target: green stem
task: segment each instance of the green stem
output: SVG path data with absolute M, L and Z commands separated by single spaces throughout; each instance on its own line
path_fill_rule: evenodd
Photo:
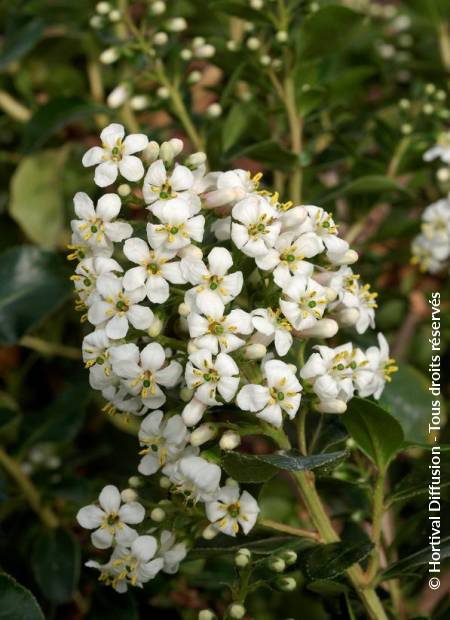
M 155 337 L 155 341 L 160 343 L 161 345 L 169 347 L 178 350 L 186 351 L 187 347 L 187 343 L 183 341 L 170 337 L 160 335 Z
M 450 26 L 448 22 L 440 22 L 438 29 L 440 48 L 442 64 L 447 72 L 450 72 Z
M 287 114 L 290 133 L 291 149 L 296 155 L 300 155 L 302 151 L 303 120 L 297 112 L 297 106 L 296 101 L 294 80 L 289 74 L 284 83 L 284 87 L 285 103 Z M 302 196 L 302 168 L 299 161 L 290 176 L 290 199 L 296 204 L 300 204 Z
M 22 492 L 30 506 L 39 517 L 44 525 L 50 528 L 56 528 L 59 524 L 58 518 L 49 507 L 43 505 L 38 491 L 28 476 L 24 472 L 17 461 L 11 457 L 0 447 L 0 463 L 15 482 Z
M 371 583 L 376 576 L 379 564 L 379 557 L 381 544 L 382 524 L 384 505 L 385 471 L 378 471 L 373 496 L 372 523 L 372 540 L 374 544 L 374 548 L 370 559 L 366 576 L 368 582 Z
M 301 454 L 305 456 L 307 455 L 306 430 L 306 419 L 307 411 L 306 407 L 301 406 L 300 409 L 299 414 L 297 418 L 298 444 Z
M 7 114 L 12 118 L 17 121 L 22 123 L 26 123 L 30 119 L 32 114 L 30 110 L 21 103 L 12 97 L 10 94 L 3 90 L 0 90 L 0 108 Z
M 397 146 L 389 163 L 387 170 L 387 176 L 393 179 L 395 179 L 401 162 L 406 151 L 410 144 L 411 139 L 408 137 L 403 137 L 399 142 Z
M 313 531 L 284 524 L 268 519 L 262 519 L 257 522 L 262 527 L 304 538 L 308 538 L 316 540 L 320 540 L 320 536 L 318 532 Z
M 81 357 L 81 353 L 80 349 L 59 344 L 45 341 L 39 338 L 31 336 L 25 336 L 19 341 L 20 346 L 28 348 L 44 355 L 64 357 L 68 359 L 79 360 Z

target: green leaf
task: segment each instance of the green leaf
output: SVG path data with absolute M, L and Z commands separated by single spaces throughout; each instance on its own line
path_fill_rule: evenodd
M 8 66 L 12 62 L 19 59 L 32 49 L 41 38 L 45 23 L 41 18 L 35 18 L 20 28 L 13 32 L 12 36 L 7 37 L 0 53 L 0 71 L 4 71 Z
M 304 20 L 299 32 L 300 48 L 300 54 L 302 58 L 320 57 L 330 53 L 335 55 L 341 50 L 347 47 L 351 44 L 354 33 L 358 27 L 362 22 L 362 15 L 342 6 L 330 5 L 321 9 Z
M 407 476 L 400 481 L 386 499 L 386 505 L 391 506 L 395 504 L 404 502 L 420 495 L 428 495 L 429 491 L 429 479 L 430 473 L 428 469 L 422 472 L 413 471 Z M 441 463 L 441 481 L 440 486 L 441 490 L 446 487 L 450 486 L 450 467 L 448 463 Z
M 349 545 L 343 541 L 324 545 L 318 545 L 304 553 L 301 557 L 301 564 L 304 572 L 308 580 L 331 580 L 343 574 L 345 570 L 354 564 L 360 562 L 368 556 L 374 546 L 371 542 Z
M 314 89 L 310 89 L 305 92 L 301 92 L 297 102 L 297 106 L 299 114 L 303 117 L 305 117 L 312 112 L 318 108 L 323 104 L 325 97 L 323 90 Z
M 251 22 L 264 23 L 271 22 L 266 12 L 252 9 L 247 3 L 243 3 L 236 0 L 218 0 L 213 3 L 212 8 L 223 12 L 229 15 L 242 18 Z
M 401 364 L 391 383 L 387 384 L 379 402 L 387 410 L 395 417 L 402 426 L 406 441 L 416 444 L 430 442 L 430 436 L 428 430 L 430 405 L 433 398 L 428 390 L 429 383 L 426 377 L 414 368 L 405 364 Z M 441 400 L 441 409 L 444 410 L 444 404 Z
M 82 100 L 77 98 L 57 98 L 40 107 L 39 107 L 27 124 L 24 129 L 23 138 L 23 147 L 26 152 L 37 149 L 43 145 L 53 134 L 67 125 L 81 118 L 92 116 L 99 112 L 105 112 L 105 108 Z
M 398 421 L 389 413 L 377 404 L 369 400 L 354 397 L 350 402 L 347 412 L 343 416 L 343 421 L 349 433 L 359 446 L 381 471 L 385 470 L 390 461 L 401 448 L 403 443 L 404 437 L 402 429 Z
M 286 149 L 274 140 L 269 139 L 250 146 L 232 155 L 235 157 L 246 157 L 272 165 L 278 170 L 286 169 L 289 170 L 298 162 L 298 157 L 292 152 Z
M 227 151 L 238 142 L 238 141 L 245 132 L 248 127 L 249 121 L 249 107 L 242 104 L 235 104 L 231 109 L 223 125 L 222 131 L 223 141 L 223 147 L 225 151 Z
M 222 466 L 228 475 L 239 482 L 260 483 L 270 479 L 278 472 L 278 469 L 274 466 L 258 459 L 253 455 L 247 455 L 235 452 L 230 452 L 223 457 Z
M 0 407 L 0 440 L 5 443 L 15 438 L 18 428 L 20 423 L 21 417 L 20 413 L 16 410 L 4 407 Z
M 11 248 L 0 254 L 0 344 L 11 345 L 17 343 L 23 335 L 61 305 L 69 296 L 71 292 L 71 286 L 64 263 L 59 255 L 30 246 L 25 245 Z
M 30 591 L 25 588 L 16 581 L 9 575 L 3 572 L 0 576 L 0 620 L 45 620 L 44 616 L 35 598 Z
M 426 565 L 432 558 L 431 548 L 429 546 L 392 564 L 383 572 L 382 577 L 383 580 L 387 580 L 403 575 L 401 574 L 410 573 L 421 566 Z M 440 542 L 441 561 L 450 556 L 450 536 L 443 538 Z
M 29 239 L 39 245 L 50 248 L 57 246 L 64 226 L 64 203 L 61 180 L 68 151 L 65 147 L 63 149 L 43 151 L 23 159 L 13 174 L 11 182 L 11 197 L 9 209 L 10 215 L 20 226 Z
M 322 595 L 329 596 L 340 596 L 341 594 L 349 592 L 349 588 L 343 583 L 333 581 L 325 580 L 317 580 L 312 582 L 307 585 L 307 589 L 311 591 Z
M 243 547 L 248 548 L 255 555 L 259 555 L 264 556 L 279 553 L 288 549 L 299 551 L 305 550 L 316 544 L 310 540 L 302 538 L 289 536 L 278 536 L 267 538 L 256 538 L 253 536 L 241 537 L 241 539 L 229 539 L 231 538 L 221 534 L 211 541 L 199 541 L 199 544 L 189 553 L 189 559 L 209 557 L 219 554 L 228 553 L 233 554 Z
M 34 577 L 42 592 L 49 600 L 60 604 L 70 601 L 77 587 L 80 573 L 81 552 L 78 541 L 70 534 L 63 529 L 51 530 L 46 529 L 41 532 L 34 542 L 31 555 L 31 566 Z
M 269 464 L 279 469 L 290 471 L 298 471 L 313 470 L 321 467 L 339 464 L 347 455 L 346 451 L 342 451 L 305 456 L 296 450 L 291 450 L 287 451 L 280 451 L 274 454 L 262 455 L 255 455 L 254 458 Z
M 400 185 L 394 180 L 381 175 L 368 175 L 366 176 L 360 177 L 325 196 L 322 200 L 322 202 L 328 202 L 341 196 L 367 194 L 373 193 L 377 194 L 388 191 L 394 191 L 407 193 L 406 189 Z

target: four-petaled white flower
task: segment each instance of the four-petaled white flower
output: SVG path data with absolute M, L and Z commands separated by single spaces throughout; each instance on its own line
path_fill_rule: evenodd
M 148 239 L 153 248 L 159 248 L 163 245 L 166 249 L 177 251 L 190 244 L 192 240 L 199 242 L 203 239 L 205 220 L 203 215 L 199 215 L 191 216 L 191 208 L 186 202 L 180 201 L 174 209 L 168 209 L 161 213 L 159 218 L 160 222 L 157 224 L 148 224 L 147 229 Z
M 187 429 L 180 415 L 175 415 L 166 419 L 162 412 L 158 410 L 147 415 L 143 420 L 140 427 L 138 436 L 141 447 L 140 453 L 143 457 L 138 467 L 138 471 L 144 475 L 151 475 L 157 471 L 167 463 L 173 461 L 179 456 L 186 446 L 189 436 Z
M 144 179 L 143 190 L 144 199 L 150 210 L 159 218 L 162 214 L 168 210 L 176 210 L 181 202 L 188 204 L 191 210 L 191 215 L 196 214 L 200 210 L 201 204 L 200 198 L 194 190 L 195 180 L 195 176 L 189 168 L 183 165 L 176 165 L 170 173 L 162 160 L 157 160 L 151 164 Z
M 218 207 L 224 205 L 231 205 L 251 194 L 257 189 L 262 174 L 258 174 L 251 178 L 250 172 L 240 169 L 236 169 L 220 173 L 217 178 L 216 183 L 216 188 L 205 195 L 205 200 L 207 207 L 212 208 Z
M 450 164 L 450 132 L 448 131 L 440 134 L 438 138 L 437 144 L 432 147 L 425 152 L 423 156 L 424 161 L 428 162 L 432 161 L 437 158 L 447 164 Z
M 251 333 L 252 329 L 252 325 L 251 316 L 247 313 L 240 309 L 233 310 L 227 315 L 223 316 L 224 308 L 223 304 L 211 305 L 211 306 L 206 316 L 193 312 L 188 315 L 187 320 L 190 336 L 197 348 L 210 350 L 215 356 L 220 351 L 225 353 L 229 353 L 237 349 L 245 344 L 245 340 L 236 335 L 247 335 Z
M 180 363 L 172 360 L 166 365 L 166 357 L 163 347 L 158 343 L 153 342 L 147 345 L 140 351 L 137 345 L 130 343 L 114 347 L 113 370 L 123 381 L 131 395 L 140 395 L 145 406 L 151 409 L 156 409 L 166 402 L 166 396 L 159 386 L 170 388 L 177 384 L 182 374 L 182 367 Z
M 151 309 L 138 304 L 146 297 L 145 287 L 141 287 L 132 291 L 123 292 L 123 280 L 110 273 L 97 277 L 97 290 L 100 296 L 100 300 L 95 300 L 88 312 L 88 320 L 95 326 L 104 326 L 107 336 L 112 339 L 119 339 L 128 335 L 129 323 L 138 330 L 147 330 L 155 319 Z
M 213 463 L 208 462 L 203 458 L 195 455 L 191 455 L 182 458 L 176 462 L 175 467 L 171 469 L 171 474 L 170 479 L 180 492 L 186 493 L 194 502 L 201 501 L 205 502 L 212 501 L 215 497 L 220 484 L 221 470 L 219 466 Z
M 72 221 L 72 227 L 80 236 L 85 241 L 92 246 L 107 247 L 112 242 L 119 242 L 131 236 L 133 229 L 129 223 L 123 222 L 113 221 L 119 215 L 121 207 L 121 201 L 119 196 L 113 193 L 105 194 L 98 200 L 96 208 L 90 197 L 85 192 L 78 192 L 74 198 L 74 210 L 79 219 Z
M 331 262 L 337 261 L 346 253 L 349 248 L 348 243 L 337 236 L 337 227 L 330 214 L 323 209 L 313 205 L 309 205 L 305 207 L 307 212 L 307 217 L 298 230 L 298 234 L 309 233 L 314 233 L 317 237 L 320 244 L 320 251 L 326 250 L 327 255 Z
M 279 360 L 270 360 L 265 363 L 262 368 L 264 380 L 264 385 L 248 384 L 241 389 L 236 398 L 236 403 L 242 410 L 254 412 L 258 418 L 262 419 L 277 427 L 281 427 L 284 411 L 290 419 L 294 418 L 300 406 L 302 386 L 289 365 Z
M 129 502 L 121 505 L 121 498 L 119 490 L 114 485 L 106 485 L 99 495 L 99 506 L 93 504 L 82 508 L 78 512 L 76 517 L 79 524 L 86 529 L 95 530 L 91 535 L 92 544 L 99 549 L 105 549 L 111 547 L 115 541 L 120 545 L 130 545 L 137 537 L 137 532 L 127 524 L 135 525 L 143 522 L 145 515 L 145 509 L 139 502 Z
M 255 524 L 259 511 L 259 507 L 255 499 L 245 490 L 241 494 L 238 486 L 231 485 L 227 485 L 219 490 L 216 499 L 206 504 L 205 508 L 207 517 L 216 529 L 227 535 L 235 537 L 241 527 L 244 534 L 248 534 Z
M 389 352 L 389 346 L 383 334 L 378 333 L 378 347 L 374 346 L 368 348 L 365 353 L 367 362 L 364 366 L 362 371 L 357 374 L 355 381 L 358 392 L 361 397 L 365 397 L 372 396 L 378 400 L 383 392 L 386 382 L 390 382 L 392 379 L 390 375 L 398 370 L 394 358 L 390 357 Z
M 82 304 L 80 307 L 85 306 L 89 307 L 99 296 L 97 292 L 96 283 L 98 276 L 110 272 L 116 272 L 120 273 L 124 270 L 117 261 L 111 258 L 99 256 L 82 259 L 78 264 L 75 270 L 75 275 L 71 276 L 76 291 Z
M 286 299 L 280 299 L 280 307 L 283 313 L 287 318 L 296 330 L 303 330 L 314 326 L 316 322 L 322 318 L 327 305 L 326 291 L 321 285 L 311 278 L 300 275 L 293 277 L 283 289 L 283 293 Z
M 232 213 L 233 220 L 231 231 L 231 237 L 236 246 L 245 254 L 255 258 L 264 256 L 270 248 L 274 246 L 281 229 L 281 224 L 277 219 L 277 212 L 273 205 L 264 197 L 260 196 L 252 196 L 238 202 L 233 208 Z
M 176 252 L 163 248 L 152 250 L 144 240 L 137 238 L 131 238 L 125 242 L 123 250 L 126 257 L 138 266 L 130 269 L 124 274 L 123 284 L 125 290 L 134 290 L 144 286 L 149 300 L 154 303 L 163 303 L 168 299 L 170 290 L 168 282 L 175 284 L 184 284 L 186 281 L 182 274 L 180 266 L 180 261 L 170 261 L 176 256 Z
M 181 542 L 177 542 L 175 534 L 168 530 L 163 530 L 160 535 L 160 538 L 157 557 L 161 557 L 164 563 L 162 570 L 168 574 L 175 574 L 178 570 L 180 562 L 187 556 L 187 548 L 185 543 Z
M 195 396 L 198 400 L 206 405 L 218 405 L 221 403 L 216 400 L 217 396 L 217 392 L 227 402 L 231 401 L 237 390 L 239 383 L 239 369 L 235 361 L 228 355 L 224 353 L 219 353 L 213 361 L 212 352 L 208 350 L 199 350 L 189 355 L 189 360 L 186 365 L 186 372 L 185 374 L 186 382 L 189 388 L 195 390 Z
M 255 259 L 259 268 L 265 270 L 273 270 L 273 277 L 276 284 L 281 288 L 285 287 L 293 276 L 298 275 L 311 276 L 314 269 L 313 264 L 302 259 L 314 256 L 320 252 L 320 242 L 317 236 L 312 233 L 306 233 L 297 238 L 291 233 L 284 233 L 276 240 L 274 248 L 268 251 L 265 256 Z
M 283 316 L 280 309 L 273 310 L 270 308 L 260 308 L 252 311 L 252 321 L 254 328 L 258 331 L 258 336 L 252 338 L 253 341 L 257 341 L 266 346 L 273 342 L 278 355 L 283 356 L 287 354 L 293 343 L 292 330 L 292 326 L 288 320 Z
M 148 138 L 143 134 L 131 134 L 124 139 L 125 131 L 123 126 L 113 122 L 101 132 L 100 137 L 103 147 L 95 146 L 88 150 L 83 157 L 82 162 L 85 167 L 96 166 L 94 179 L 96 184 L 101 187 L 105 187 L 115 182 L 119 172 L 126 179 L 134 182 L 142 178 L 144 174 L 144 168 L 141 160 L 133 154 L 144 150 L 147 146 Z

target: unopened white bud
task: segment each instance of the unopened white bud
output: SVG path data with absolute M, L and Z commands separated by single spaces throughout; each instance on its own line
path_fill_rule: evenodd
M 225 486 L 234 487 L 239 487 L 239 483 L 234 479 L 230 477 L 225 480 Z
M 407 99 L 404 98 L 399 101 L 399 107 L 404 110 L 406 110 L 410 109 L 411 105 L 411 102 Z
M 211 118 L 217 118 L 221 116 L 222 112 L 222 108 L 220 104 L 218 103 L 211 103 L 213 104 L 209 105 L 206 111 L 207 115 Z
M 403 135 L 409 135 L 412 133 L 413 129 L 412 125 L 408 123 L 406 123 L 401 125 L 401 131 Z
M 98 2 L 96 6 L 96 10 L 100 15 L 104 15 L 108 14 L 111 10 L 111 6 L 109 2 Z
M 172 32 L 181 32 L 185 30 L 186 30 L 187 26 L 188 26 L 186 20 L 182 17 L 177 17 L 172 19 L 167 22 L 167 29 Z
M 200 59 L 205 59 L 212 58 L 215 54 L 216 49 L 213 45 L 209 44 L 205 44 L 195 49 L 195 56 Z
M 182 50 L 181 49 L 180 55 L 181 59 L 187 61 L 191 60 L 193 55 L 191 50 L 187 48 L 186 48 Z
M 104 64 L 112 64 L 117 61 L 119 57 L 119 53 L 117 49 L 110 47 L 112 48 L 108 48 L 101 53 L 99 58 L 101 63 Z
M 251 37 L 247 40 L 246 44 L 249 50 L 255 51 L 259 49 L 261 45 L 261 43 L 259 39 L 255 37 Z
M 128 483 L 130 486 L 131 487 L 137 488 L 141 486 L 142 485 L 142 481 L 140 477 L 138 476 L 133 476 L 128 479 Z
M 268 562 L 268 568 L 274 572 L 280 573 L 284 571 L 286 567 L 286 563 L 285 562 L 282 558 L 278 557 L 273 557 L 275 558 L 271 558 Z
M 215 538 L 217 536 L 219 532 L 214 528 L 210 525 L 203 530 L 202 534 L 202 538 L 206 540 L 211 540 Z
M 447 182 L 450 178 L 450 169 L 448 168 L 439 168 L 436 174 L 437 179 L 441 182 Z
M 315 407 L 316 410 L 322 413 L 340 414 L 344 413 L 347 409 L 347 405 L 344 401 L 337 399 L 329 399 L 331 400 L 319 402 Z
M 161 508 L 157 507 L 152 510 L 150 514 L 150 518 L 154 521 L 159 523 L 165 520 L 166 514 L 164 510 Z
M 192 42 L 192 46 L 195 50 L 196 49 L 204 45 L 205 45 L 206 41 L 204 37 L 198 36 L 197 36 L 193 38 Z
M 282 553 L 281 554 L 282 559 L 285 561 L 288 566 L 293 564 L 296 562 L 298 557 L 296 552 L 292 550 L 287 550 Z
M 250 0 L 250 7 L 255 10 L 259 10 L 263 8 L 264 4 L 263 0 Z
M 271 62 L 271 58 L 269 55 L 265 54 L 266 55 L 262 55 L 259 60 L 261 65 L 264 66 L 270 66 Z
M 53 455 L 49 457 L 48 457 L 46 461 L 46 465 L 48 469 L 54 470 L 60 467 L 61 463 L 61 460 L 59 456 Z
M 173 153 L 173 157 L 177 157 L 183 150 L 184 146 L 183 140 L 182 140 L 178 138 L 173 138 L 168 141 L 172 149 Z
M 229 617 L 235 619 L 239 620 L 243 618 L 245 616 L 246 610 L 244 606 L 240 604 L 236 603 L 232 603 L 229 607 L 228 609 L 228 613 Z
M 186 159 L 186 165 L 196 168 L 199 166 L 203 165 L 206 161 L 207 157 L 205 153 L 200 151 L 192 154 Z
M 227 40 L 226 46 L 229 51 L 234 52 L 238 50 L 239 46 L 237 42 L 233 40 L 229 40 L 228 42 Z
M 103 18 L 99 15 L 95 15 L 90 18 L 89 23 L 90 27 L 94 29 L 100 29 L 104 26 L 104 22 Z
M 198 347 L 197 346 L 194 342 L 190 341 L 187 346 L 187 352 L 190 354 L 194 353 L 198 351 Z
M 111 109 L 115 109 L 120 107 L 126 102 L 129 97 L 130 92 L 128 84 L 120 84 L 110 92 L 107 98 L 107 104 Z
M 168 37 L 167 33 L 163 31 L 160 31 L 155 33 L 153 37 L 153 41 L 154 45 L 161 46 L 165 45 L 168 41 Z
M 198 620 L 215 620 L 216 616 L 213 611 L 212 611 L 208 609 L 204 609 L 199 612 L 198 616 Z
M 137 500 L 138 495 L 135 490 L 131 488 L 126 488 L 128 489 L 124 489 L 121 493 L 121 497 L 122 501 L 126 503 L 129 502 L 133 502 Z
M 149 336 L 153 338 L 159 336 L 162 330 L 163 326 L 163 322 L 156 314 L 155 317 L 150 327 L 147 332 Z
M 425 90 L 426 94 L 430 95 L 434 93 L 436 91 L 436 87 L 434 84 L 430 83 L 429 83 L 425 86 Z
M 430 115 L 434 113 L 435 109 L 433 105 L 429 103 L 428 103 L 423 106 L 423 113 L 427 115 Z
M 288 34 L 285 30 L 281 30 L 276 33 L 276 39 L 279 43 L 283 43 L 287 42 L 288 38 Z
M 359 310 L 356 308 L 346 308 L 339 311 L 336 318 L 339 324 L 344 327 L 349 327 L 354 326 L 357 322 L 359 318 L 360 314 Z
M 164 86 L 160 86 L 157 90 L 156 92 L 158 97 L 161 99 L 168 99 L 170 96 L 170 92 L 168 88 Z
M 159 15 L 165 12 L 166 10 L 166 4 L 162 0 L 158 0 L 152 4 L 151 7 L 151 12 L 155 15 Z
M 297 370 L 297 368 L 295 364 L 291 363 L 290 364 L 289 362 L 288 367 L 291 371 L 292 373 L 296 374 Z
M 325 295 L 327 303 L 329 303 L 333 301 L 337 298 L 339 292 L 335 289 L 330 287 L 326 287 L 325 290 Z
M 234 431 L 229 430 L 225 432 L 222 436 L 219 442 L 219 445 L 222 450 L 226 450 L 228 451 L 233 450 L 240 445 L 241 441 L 240 435 Z
M 235 565 L 239 567 L 239 568 L 243 568 L 247 566 L 249 564 L 250 560 L 248 556 L 244 554 L 242 554 L 238 552 L 235 557 L 234 560 Z
M 165 162 L 170 162 L 174 159 L 175 153 L 174 155 L 174 150 L 170 142 L 166 141 L 161 144 L 159 157 Z
M 334 336 L 338 331 L 339 327 L 338 323 L 332 319 L 326 319 L 322 319 L 316 322 L 315 325 L 310 328 L 303 330 L 299 331 L 300 336 L 310 338 L 314 337 L 317 338 L 330 338 Z
M 267 354 L 267 348 L 263 344 L 255 343 L 247 346 L 244 350 L 244 358 L 251 360 L 256 360 L 261 359 Z
M 190 441 L 191 445 L 195 446 L 199 446 L 209 441 L 215 437 L 217 433 L 217 428 L 211 424 L 206 423 L 201 425 L 192 432 L 190 436 Z
M 198 83 L 201 79 L 202 78 L 202 74 L 200 71 L 196 70 L 193 70 L 189 75 L 187 80 L 189 84 L 194 84 Z
M 144 151 L 144 157 L 148 162 L 152 162 L 159 158 L 160 145 L 155 141 L 153 140 L 148 143 L 148 144 L 145 150 Z
M 120 21 L 122 17 L 121 12 L 118 10 L 116 9 L 109 12 L 108 17 L 109 21 L 113 23 L 116 23 Z
M 145 95 L 136 95 L 130 99 L 130 105 L 132 109 L 136 111 L 140 111 L 146 109 L 149 105 L 149 98 Z
M 277 578 L 276 584 L 279 589 L 283 591 L 289 592 L 295 590 L 297 586 L 297 584 L 296 580 L 292 577 L 285 576 L 278 579 Z
M 183 402 L 188 402 L 192 399 L 194 391 L 189 388 L 185 386 L 186 387 L 181 388 L 180 393 L 180 397 Z
M 171 486 L 171 482 L 169 478 L 165 476 L 162 476 L 160 479 L 159 484 L 162 489 L 169 489 Z
M 356 251 L 352 249 L 348 249 L 345 253 L 335 256 L 329 257 L 334 265 L 348 265 L 357 262 L 359 257 Z
M 443 101 L 445 100 L 447 96 L 445 91 L 443 90 L 438 90 L 435 96 L 438 101 Z

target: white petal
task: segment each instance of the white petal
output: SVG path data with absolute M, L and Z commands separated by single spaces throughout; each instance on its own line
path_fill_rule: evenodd
M 124 275 L 123 280 L 123 285 L 125 290 L 133 290 L 142 286 L 145 284 L 147 277 L 147 272 L 145 268 L 141 266 L 137 266 L 128 270 Z
M 88 529 L 93 529 L 98 528 L 101 524 L 105 516 L 105 512 L 98 507 L 94 505 L 90 505 L 82 508 L 77 512 L 76 518 L 78 522 L 83 528 Z
M 126 316 L 122 316 L 116 315 L 108 322 L 105 328 L 106 333 L 109 338 L 114 339 L 120 339 L 125 337 L 128 331 L 129 326 L 128 321 Z
M 181 268 L 181 261 L 172 261 L 174 262 L 169 262 L 162 265 L 161 270 L 164 278 L 170 282 L 174 284 L 185 284 L 186 280 L 183 275 Z
M 88 167 L 99 164 L 103 161 L 104 149 L 98 146 L 96 146 L 89 149 L 83 156 L 82 160 L 82 164 L 84 167 Z
M 147 281 L 146 287 L 147 295 L 150 301 L 154 303 L 164 303 L 168 299 L 170 291 L 169 286 L 167 282 L 163 277 L 156 275 L 150 275 Z
M 126 240 L 124 244 L 123 250 L 126 257 L 131 261 L 135 263 L 140 265 L 147 262 L 150 258 L 150 251 L 148 246 L 146 242 L 139 238 L 132 238 Z
M 142 364 L 144 368 L 153 371 L 157 370 L 161 368 L 165 361 L 165 353 L 163 347 L 158 343 L 153 342 L 149 344 L 142 350 L 141 355 Z
M 120 242 L 130 237 L 133 232 L 133 228 L 129 223 L 125 222 L 106 222 L 104 226 L 106 235 L 111 241 L 116 242 Z
M 222 377 L 219 381 L 217 385 L 217 389 L 223 399 L 227 402 L 231 401 L 235 395 L 239 386 L 239 377 Z
M 96 548 L 101 549 L 106 549 L 112 546 L 113 540 L 113 535 L 109 529 L 103 528 L 105 529 L 99 529 L 91 534 L 91 539 L 92 543 Z
M 203 238 L 205 222 L 205 219 L 203 215 L 199 215 L 189 219 L 186 223 L 185 228 L 190 237 L 191 238 L 198 242 L 202 242 Z
M 185 166 L 181 165 L 176 165 L 172 173 L 171 178 L 171 184 L 173 189 L 177 192 L 189 189 L 192 186 L 194 179 L 192 172 Z
M 77 192 L 73 198 L 75 212 L 78 217 L 83 220 L 87 220 L 94 219 L 96 215 L 93 203 L 89 196 L 84 192 Z
M 269 399 L 269 392 L 267 388 L 259 385 L 250 384 L 243 387 L 238 394 L 236 400 L 238 407 L 245 411 L 257 412 L 263 408 L 267 403 Z
M 209 253 L 208 258 L 209 270 L 211 274 L 215 275 L 224 276 L 233 264 L 232 254 L 225 248 L 220 247 L 216 247 Z
M 215 360 L 214 365 L 217 371 L 221 377 L 226 376 L 239 375 L 239 369 L 236 363 L 231 356 L 224 353 L 220 353 Z
M 117 145 L 118 141 L 122 140 L 125 134 L 125 130 L 123 125 L 116 123 L 112 123 L 104 128 L 100 135 L 101 142 L 106 145 L 110 148 L 112 148 Z
M 120 493 L 118 489 L 113 485 L 108 485 L 104 487 L 99 496 L 99 504 L 104 510 L 107 514 L 113 513 L 117 513 L 119 509 L 121 501 Z
M 136 502 L 127 502 L 120 507 L 119 514 L 120 521 L 129 524 L 137 524 L 143 521 L 145 517 L 145 509 L 140 503 Z
M 267 422 L 278 428 L 281 427 L 282 421 L 282 415 L 280 406 L 276 404 L 270 405 L 264 408 L 263 410 L 256 414 L 258 418 L 262 419 Z
M 150 308 L 138 305 L 132 305 L 127 313 L 127 317 L 131 324 L 137 329 L 145 330 L 149 328 L 154 320 L 154 314 Z
M 164 164 L 162 160 L 157 160 L 153 162 L 149 168 L 145 178 L 145 184 L 154 185 L 152 186 L 160 187 L 164 184 L 167 178 L 166 170 Z
M 125 155 L 118 165 L 121 175 L 126 179 L 133 182 L 137 181 L 144 176 L 144 167 L 142 161 L 137 157 L 133 155 Z
M 155 555 L 157 547 L 156 539 L 152 536 L 139 536 L 133 543 L 131 547 L 132 554 L 138 559 L 143 562 L 147 562 Z
M 183 368 L 180 363 L 172 360 L 167 367 L 160 370 L 156 372 L 156 379 L 157 383 L 166 387 L 172 387 L 177 384 L 183 372 Z
M 116 194 L 112 193 L 107 193 L 100 198 L 97 203 L 97 215 L 105 221 L 110 221 L 115 218 L 119 214 L 121 207 L 121 201 L 120 197 Z
M 105 161 L 98 165 L 95 170 L 94 180 L 96 184 L 100 187 L 105 187 L 110 185 L 115 182 L 118 172 L 117 166 L 115 162 L 111 161 Z
M 125 155 L 130 155 L 142 151 L 147 147 L 148 143 L 148 139 L 146 135 L 142 134 L 129 134 L 123 142 L 123 151 Z
M 224 304 L 221 299 L 219 295 L 212 291 L 208 289 L 202 291 L 197 295 L 196 300 L 196 305 L 201 313 L 211 317 L 215 319 L 218 319 L 223 316 L 224 312 Z

